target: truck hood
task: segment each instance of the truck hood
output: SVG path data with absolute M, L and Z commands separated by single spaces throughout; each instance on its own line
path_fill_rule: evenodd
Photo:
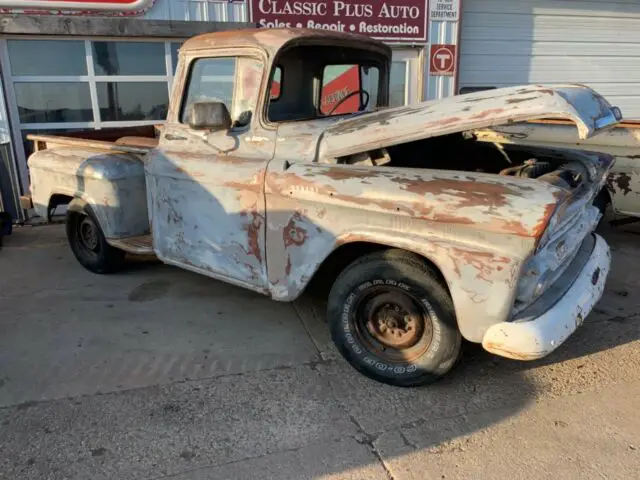
M 601 96 L 591 88 L 581 85 L 552 86 L 536 85 L 525 85 L 484 91 L 399 107 L 389 108 L 338 121 L 324 132 L 319 149 L 319 161 L 334 163 L 336 158 L 431 137 L 530 120 L 551 119 L 565 119 L 575 123 L 579 139 L 587 139 L 599 131 L 613 126 L 622 120 L 620 109 L 612 106 Z

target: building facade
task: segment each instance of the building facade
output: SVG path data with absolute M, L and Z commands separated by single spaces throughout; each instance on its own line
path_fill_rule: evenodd
M 162 123 L 166 112 L 179 46 L 184 39 L 203 32 L 252 26 L 268 28 L 288 25 L 349 31 L 377 37 L 392 46 L 391 102 L 394 106 L 476 90 L 524 83 L 584 83 L 597 89 L 621 107 L 626 118 L 640 118 L 640 60 L 635 53 L 640 42 L 640 2 L 634 0 L 412 0 L 83 0 L 0 0 L 0 81 L 3 94 L 0 98 L 0 183 L 5 207 L 17 218 L 23 218 L 17 202 L 18 194 L 28 191 L 29 177 L 26 160 L 32 148 L 25 138 L 28 133 L 62 133 L 70 131 Z M 336 71 L 321 100 L 328 102 L 347 94 L 354 79 L 351 71 Z
M 3 95 L 0 101 L 0 142 L 6 146 L 4 177 L 11 176 L 14 185 L 13 192 L 5 203 L 11 205 L 20 193 L 28 190 L 29 180 L 27 160 L 32 148 L 25 136 L 30 133 L 62 133 L 71 131 L 163 123 L 167 108 L 179 45 L 184 39 L 203 31 L 250 26 L 269 28 L 286 25 L 354 31 L 379 38 L 393 47 L 391 102 L 397 105 L 448 95 L 455 92 L 455 59 L 450 50 L 441 50 L 438 59 L 443 72 L 429 72 L 430 45 L 456 45 L 458 35 L 458 4 L 456 0 L 433 0 L 430 11 L 427 0 L 363 0 L 359 2 L 332 0 L 286 1 L 261 0 L 205 1 L 181 0 L 115 0 L 109 2 L 62 0 L 0 0 L 0 11 L 6 15 L 0 25 L 0 62 Z M 335 71 L 332 99 L 349 87 L 349 72 Z M 15 205 L 12 211 L 19 219 L 22 213 Z

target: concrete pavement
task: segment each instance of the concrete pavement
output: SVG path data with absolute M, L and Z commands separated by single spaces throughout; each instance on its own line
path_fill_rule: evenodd
M 540 362 L 522 363 L 496 358 L 471 345 L 451 376 L 427 388 L 406 390 L 380 385 L 356 373 L 335 353 L 322 320 L 322 307 L 306 297 L 294 305 L 280 304 L 243 290 L 153 262 L 137 262 L 126 273 L 101 277 L 82 270 L 69 251 L 60 225 L 17 229 L 0 254 L 0 478 L 16 479 L 65 478 L 285 479 L 536 478 L 634 478 L 640 470 L 640 321 L 639 272 L 634 270 L 640 251 L 637 234 L 615 231 L 605 232 L 613 247 L 613 270 L 605 296 L 583 327 L 557 352 Z

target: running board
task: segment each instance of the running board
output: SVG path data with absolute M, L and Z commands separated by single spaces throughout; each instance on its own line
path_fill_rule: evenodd
M 154 255 L 152 237 L 151 233 L 146 235 L 143 235 L 134 237 L 130 237 L 119 239 L 107 239 L 107 242 L 112 246 L 128 253 L 139 255 Z

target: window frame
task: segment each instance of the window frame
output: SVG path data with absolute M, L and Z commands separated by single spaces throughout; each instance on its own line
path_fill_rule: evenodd
M 256 106 L 250 121 L 245 125 L 233 126 L 231 130 L 237 133 L 249 131 L 254 125 L 267 129 L 274 129 L 274 127 L 268 124 L 262 117 L 269 101 L 266 78 L 269 71 L 267 67 L 270 63 L 263 50 L 252 47 L 236 47 L 230 48 L 209 49 L 189 54 L 185 58 L 181 68 L 186 73 L 178 76 L 178 83 L 174 87 L 180 91 L 173 91 L 173 95 L 181 99 L 179 106 L 175 103 L 170 105 L 167 122 L 189 128 L 187 124 L 182 122 L 183 107 L 186 101 L 187 91 L 190 83 L 193 66 L 197 60 L 204 59 L 225 58 L 232 57 L 236 58 L 236 62 L 241 58 L 251 59 L 262 63 L 262 74 L 259 80 L 260 84 L 256 101 Z M 236 100 L 236 93 L 234 89 L 234 105 Z M 233 77 L 237 75 L 237 67 Z M 231 116 L 234 110 L 229 110 Z M 177 68 L 176 73 L 181 69 Z
M 231 115 L 236 98 L 236 88 L 238 61 L 239 55 L 235 54 L 230 54 L 228 55 L 206 56 L 195 57 L 190 60 L 185 77 L 185 81 L 182 90 L 180 106 L 177 113 L 177 122 L 182 125 L 189 125 L 184 120 L 185 109 L 187 108 L 188 95 L 194 69 L 196 65 L 199 61 L 208 60 L 228 59 L 232 58 L 234 61 L 233 82 L 232 80 L 233 88 L 231 105 L 226 107 Z

